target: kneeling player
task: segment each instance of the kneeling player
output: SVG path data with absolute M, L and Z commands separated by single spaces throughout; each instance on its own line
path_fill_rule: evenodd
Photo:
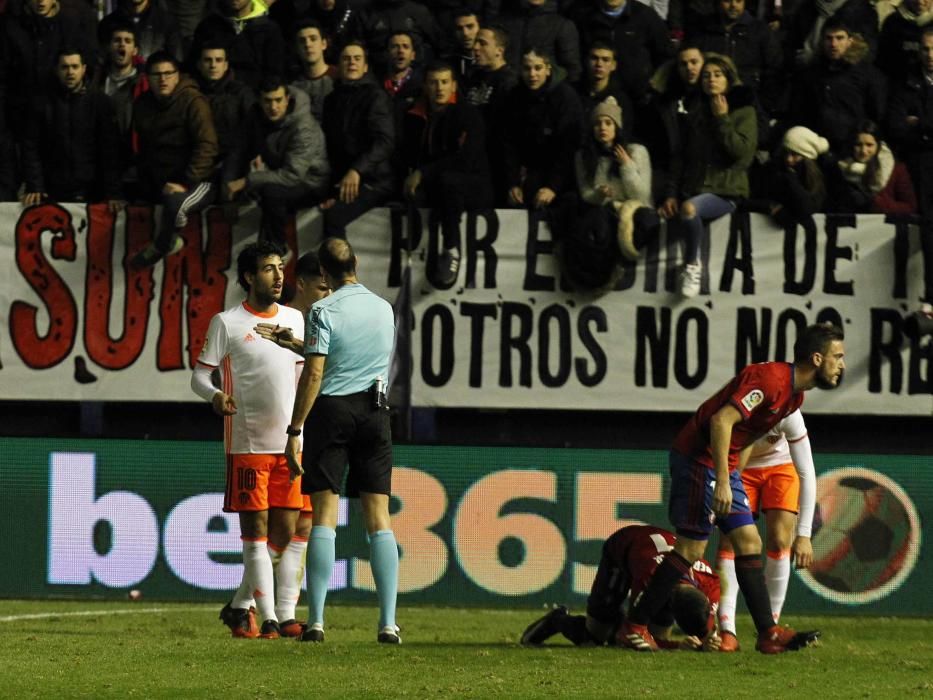
M 615 644 L 618 630 L 625 619 L 624 610 L 627 598 L 636 598 L 649 581 L 663 553 L 671 550 L 676 537 L 673 533 L 651 526 L 632 525 L 618 530 L 604 542 L 601 560 L 588 598 L 586 615 L 569 615 L 565 607 L 560 606 L 530 625 L 521 637 L 522 645 L 539 645 L 555 634 L 560 633 L 576 645 Z M 719 579 L 707 562 L 699 559 L 674 589 L 668 602 L 650 622 L 651 631 L 660 647 L 670 649 L 717 650 L 720 641 L 716 631 L 715 622 L 720 593 Z M 670 634 L 674 621 L 688 636 L 680 642 L 671 639 Z

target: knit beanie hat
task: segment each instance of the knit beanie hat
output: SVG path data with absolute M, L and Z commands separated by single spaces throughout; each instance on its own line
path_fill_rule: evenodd
M 785 149 L 809 159 L 814 160 L 820 155 L 829 151 L 829 143 L 827 139 L 820 136 L 808 128 L 801 126 L 794 126 L 787 131 L 783 138 L 783 145 Z
M 622 112 L 621 107 L 617 102 L 614 97 L 610 96 L 598 104 L 593 108 L 592 115 L 592 120 L 594 121 L 603 116 L 607 117 L 615 123 L 617 129 L 621 128 L 622 124 Z

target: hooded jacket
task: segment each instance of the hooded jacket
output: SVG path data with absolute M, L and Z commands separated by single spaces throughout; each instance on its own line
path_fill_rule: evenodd
M 242 142 L 228 161 L 224 177 L 226 181 L 245 174 L 251 161 L 260 156 L 266 168 L 246 173 L 247 189 L 251 191 L 270 185 L 289 187 L 305 185 L 310 189 L 323 193 L 329 183 L 330 174 L 323 132 L 310 113 L 310 104 L 307 95 L 297 89 L 288 87 L 289 103 L 283 118 L 276 122 L 270 122 L 259 104 L 254 105 L 250 112 L 245 135 Z
M 795 123 L 806 126 L 829 140 L 834 150 L 841 150 L 853 139 L 858 123 L 868 118 L 879 123 L 884 115 L 885 101 L 884 83 L 877 69 L 867 61 L 868 49 L 866 42 L 854 36 L 854 40 L 849 50 L 840 60 L 831 62 L 822 57 L 813 65 L 802 70 L 795 78 L 789 114 L 794 115 Z
M 217 137 L 208 101 L 190 78 L 182 77 L 173 93 L 162 102 L 150 91 L 141 95 L 134 105 L 134 127 L 139 137 L 140 149 L 138 161 L 140 178 L 144 178 L 152 193 L 159 192 L 166 182 L 176 182 L 191 189 L 211 176 L 218 153 Z

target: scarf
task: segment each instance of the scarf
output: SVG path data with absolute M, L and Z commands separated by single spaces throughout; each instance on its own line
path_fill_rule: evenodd
M 868 183 L 864 179 L 867 168 L 866 164 L 855 161 L 851 158 L 840 160 L 838 164 L 842 174 L 846 181 L 871 195 L 873 197 L 878 195 L 887 185 L 892 175 L 895 163 L 894 157 L 887 145 L 882 142 L 877 153 L 878 167 L 872 179 Z

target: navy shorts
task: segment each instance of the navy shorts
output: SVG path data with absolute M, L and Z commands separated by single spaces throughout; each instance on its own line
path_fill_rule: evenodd
M 712 509 L 712 498 L 715 485 L 715 471 L 675 451 L 670 451 L 669 456 L 671 483 L 669 502 L 669 518 L 677 534 L 696 540 L 707 540 L 714 527 L 718 527 L 724 534 L 744 525 L 752 525 L 754 521 L 739 471 L 732 471 L 729 476 L 733 499 L 731 513 L 725 518 L 716 518 Z
M 369 391 L 345 396 L 318 396 L 313 405 L 305 425 L 305 439 L 302 456 L 302 463 L 305 473 L 302 478 L 302 493 L 309 494 L 325 490 L 340 494 L 346 477 L 346 496 L 358 497 L 360 492 L 391 495 L 392 446 L 389 414 L 387 410 L 373 408 Z

